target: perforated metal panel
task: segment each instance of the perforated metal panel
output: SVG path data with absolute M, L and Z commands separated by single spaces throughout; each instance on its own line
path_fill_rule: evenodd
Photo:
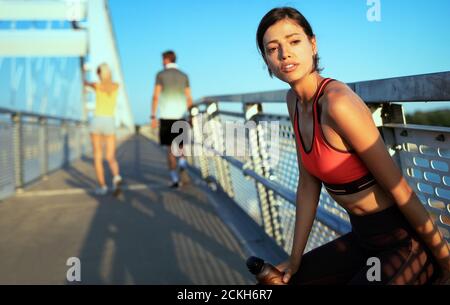
M 399 128 L 393 128 L 395 135 L 396 145 L 399 149 L 399 156 L 404 177 L 406 177 L 409 183 L 414 189 L 421 201 L 430 213 L 439 227 L 446 240 L 450 242 L 450 132 L 444 129 L 436 131 L 428 130 L 420 130 L 420 128 Z
M 273 173 L 273 179 L 287 188 L 295 192 L 297 188 L 299 172 L 298 173 L 297 156 L 295 144 L 295 140 L 292 135 L 292 129 L 290 123 L 281 122 L 280 127 L 280 139 L 279 143 L 273 143 L 273 145 L 278 145 L 276 148 L 279 153 L 279 159 L 277 163 L 272 167 Z
M 22 131 L 22 127 L 21 120 L 19 116 L 12 117 L 13 126 L 12 124 L 13 131 L 12 129 L 13 135 L 13 149 L 12 153 L 14 157 L 14 168 L 15 182 L 15 186 L 19 188 L 23 186 L 23 182 L 22 180 L 23 176 L 22 157 L 22 150 L 21 146 L 22 138 L 21 140 Z
M 48 125 L 48 171 L 52 171 L 61 167 L 64 163 L 64 149 L 65 131 L 60 125 L 54 124 Z
M 220 144 L 222 143 L 223 139 L 220 132 L 221 132 L 220 127 L 216 125 L 217 124 L 220 124 L 219 118 L 216 116 L 212 116 L 209 118 L 209 122 L 212 122 L 217 123 L 211 125 L 211 129 L 210 127 L 208 134 L 208 138 L 212 140 L 211 144 L 212 148 L 218 150 Z M 208 163 L 208 168 L 209 174 L 215 178 L 220 184 L 221 181 L 220 176 L 219 161 L 218 163 L 220 157 L 215 155 L 211 157 L 207 157 Z
M 41 163 L 40 138 L 40 124 L 35 121 L 31 122 L 22 122 L 22 132 L 21 136 L 22 140 L 22 149 L 21 154 L 23 170 L 23 183 L 27 184 L 41 176 Z
M 248 129 L 245 129 L 245 118 L 231 115 L 219 114 L 218 116 L 222 124 L 223 132 L 222 136 L 227 138 L 223 140 L 223 144 L 225 148 L 227 156 L 232 157 L 237 160 L 243 163 L 247 163 L 251 161 L 251 155 L 249 142 L 248 135 Z M 233 137 L 229 137 L 230 133 L 234 135 Z M 229 134 L 227 137 L 227 132 Z
M 40 171 L 41 175 L 45 175 L 48 171 L 47 156 L 47 141 L 48 137 L 47 132 L 47 128 L 46 121 L 42 118 L 39 122 L 39 149 L 39 155 Z
M 21 190 L 29 184 L 52 171 L 60 168 L 64 165 L 79 158 L 82 154 L 86 155 L 91 153 L 92 148 L 89 139 L 87 124 L 79 121 L 68 120 L 55 117 L 43 116 L 31 113 L 22 113 L 0 108 L 0 199 L 11 195 L 17 190 Z
M 277 122 L 279 125 L 279 141 L 271 141 L 272 147 L 267 146 L 263 148 L 267 151 L 278 151 L 278 162 L 272 162 L 271 170 L 272 174 L 271 179 L 296 194 L 299 176 L 296 147 L 295 142 L 295 135 L 289 117 L 266 115 L 260 115 L 262 121 L 271 122 Z M 278 205 L 282 229 L 282 233 L 284 241 L 283 248 L 289 253 L 291 250 L 295 224 L 295 205 L 277 195 L 271 204 Z M 323 244 L 335 238 L 339 234 L 321 222 L 316 220 L 311 231 L 309 240 L 305 251 L 307 251 Z M 319 201 L 319 206 L 324 208 L 328 213 L 337 216 L 344 222 L 349 223 L 348 213 L 334 201 L 329 195 L 323 187 Z
M 80 132 L 76 125 L 72 123 L 67 125 L 67 130 L 68 148 L 67 157 L 69 162 L 71 162 L 76 159 L 79 158 L 80 154 L 79 150 L 80 150 L 79 140 L 79 136 Z
M 257 125 L 255 129 L 249 131 L 249 139 L 251 147 L 252 165 L 252 169 L 261 176 L 268 180 L 272 180 L 272 169 L 273 165 L 270 162 L 273 156 L 270 154 L 275 152 L 273 152 L 270 145 L 274 140 L 269 137 L 270 132 L 267 128 L 266 121 L 261 121 L 259 117 L 254 117 L 255 121 Z M 283 238 L 283 225 L 280 220 L 279 204 L 276 199 L 274 189 L 268 188 L 261 183 L 257 182 L 257 186 L 261 208 L 265 226 L 266 233 L 274 239 L 280 246 L 284 246 L 285 242 Z
M 5 198 L 9 196 L 14 193 L 15 187 L 14 159 L 13 150 L 13 127 L 12 123 L 8 118 L 4 118 L 0 117 L 0 200 Z
M 229 167 L 233 190 L 234 190 L 234 199 L 239 206 L 257 223 L 261 226 L 263 226 L 263 221 L 260 206 L 258 200 L 258 195 L 256 189 L 255 182 L 251 179 L 245 177 L 240 169 L 236 169 L 234 166 L 230 165 Z
M 88 126 L 83 124 L 84 125 L 79 126 L 80 135 L 81 151 L 81 156 L 88 156 L 88 157 L 92 156 L 92 146 L 89 133 L 89 129 Z
M 284 243 L 282 246 L 287 253 L 290 253 L 292 247 L 295 225 L 295 221 L 296 209 L 295 205 L 279 196 L 275 197 L 276 202 L 279 206 L 280 222 L 282 225 L 282 231 Z
M 202 128 L 203 128 L 202 124 L 203 124 L 202 116 L 196 116 L 192 118 L 193 130 L 192 138 L 193 144 L 192 148 L 193 152 L 192 153 L 194 157 L 195 165 L 201 172 L 203 178 L 209 177 L 208 165 L 209 163 L 206 157 L 203 153 L 201 144 L 203 143 L 204 136 Z M 199 150 L 202 153 L 198 153 Z
M 307 244 L 305 249 L 305 253 L 314 249 L 335 239 L 340 236 L 336 232 L 329 227 L 325 225 L 321 222 L 316 219 L 313 224 Z

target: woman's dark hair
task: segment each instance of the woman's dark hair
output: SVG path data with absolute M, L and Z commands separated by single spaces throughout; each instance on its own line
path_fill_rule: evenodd
M 256 34 L 258 48 L 266 63 L 265 54 L 263 39 L 264 35 L 269 27 L 273 25 L 279 21 L 286 19 L 290 19 L 296 22 L 300 26 L 302 27 L 305 33 L 310 40 L 315 37 L 314 33 L 311 26 L 307 20 L 299 11 L 294 8 L 290 7 L 282 7 L 278 8 L 275 8 L 269 11 L 261 20 L 257 30 L 257 36 Z M 322 70 L 319 66 L 319 57 L 317 53 L 313 57 L 313 68 L 311 72 L 315 71 L 319 72 Z M 269 69 L 269 74 L 272 78 L 273 74 L 272 71 Z

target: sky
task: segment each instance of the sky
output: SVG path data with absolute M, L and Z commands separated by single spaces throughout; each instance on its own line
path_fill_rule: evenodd
M 315 33 L 324 76 L 350 82 L 446 71 L 450 71 L 450 17 L 450 0 L 380 0 L 380 21 L 368 21 L 367 12 L 375 5 L 367 3 L 377 0 L 300 0 L 292 1 L 270 0 L 173 0 L 169 1 L 143 0 L 108 0 L 127 90 L 136 123 L 149 122 L 152 94 L 156 73 L 162 69 L 161 52 L 170 49 L 177 53 L 179 68 L 189 75 L 194 101 L 206 96 L 288 89 L 288 84 L 269 77 L 264 63 L 256 47 L 256 30 L 261 19 L 271 8 L 282 6 L 296 7 L 309 21 Z M 411 103 L 405 108 L 408 112 L 420 109 L 450 107 L 448 103 Z

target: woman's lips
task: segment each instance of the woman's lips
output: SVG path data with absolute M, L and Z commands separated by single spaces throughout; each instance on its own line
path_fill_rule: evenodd
M 281 71 L 284 73 L 289 73 L 295 70 L 298 66 L 298 64 L 287 64 L 282 66 Z

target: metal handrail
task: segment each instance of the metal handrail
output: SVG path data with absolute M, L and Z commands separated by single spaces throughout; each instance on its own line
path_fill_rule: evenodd
M 417 102 L 432 101 L 436 102 L 445 101 L 450 101 L 450 71 L 442 72 L 418 75 L 408 76 L 366 81 L 348 83 L 346 84 L 368 104 L 379 104 L 397 102 Z M 210 96 L 199 99 L 197 105 L 214 101 L 226 102 L 253 103 L 285 103 L 288 90 L 281 90 L 261 92 L 238 94 Z
M 57 120 L 76 123 L 79 124 L 87 123 L 86 121 L 63 117 L 47 115 L 24 111 L 16 110 L 0 107 L 0 113 L 30 117 L 41 119 L 44 118 L 44 119 Z

